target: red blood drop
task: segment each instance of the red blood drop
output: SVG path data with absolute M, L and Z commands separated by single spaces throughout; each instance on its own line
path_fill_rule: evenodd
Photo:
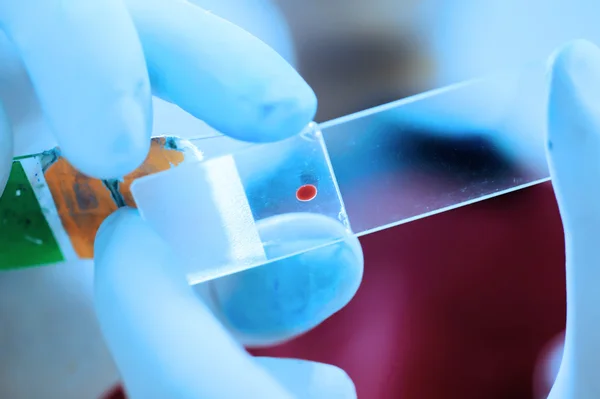
M 297 193 L 296 191 L 296 196 L 299 201 L 305 202 L 310 201 L 315 198 L 317 194 L 317 187 L 311 184 L 307 184 L 298 188 Z

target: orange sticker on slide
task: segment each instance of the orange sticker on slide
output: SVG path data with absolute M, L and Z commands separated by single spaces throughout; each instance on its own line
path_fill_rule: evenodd
M 127 206 L 136 207 L 130 189 L 131 183 L 137 178 L 157 173 L 178 165 L 186 159 L 183 151 L 176 148 L 171 138 L 160 137 L 152 139 L 149 155 L 142 165 L 133 172 L 124 177 L 122 181 L 107 181 L 91 178 L 79 172 L 59 155 L 50 161 L 44 168 L 44 175 L 57 209 L 60 219 L 76 253 L 81 258 L 93 259 L 93 245 L 96 233 L 103 220 L 121 206 Z

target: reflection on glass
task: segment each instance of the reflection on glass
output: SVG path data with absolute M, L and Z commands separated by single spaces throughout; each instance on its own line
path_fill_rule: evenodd
M 533 184 L 547 179 L 549 175 L 545 158 L 545 113 L 547 90 L 544 63 L 539 63 L 517 70 L 508 71 L 485 79 L 475 80 L 428 93 L 322 124 L 321 126 L 333 167 L 354 233 L 361 235 Z

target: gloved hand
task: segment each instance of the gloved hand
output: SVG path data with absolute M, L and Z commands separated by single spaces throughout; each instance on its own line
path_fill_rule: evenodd
M 315 115 L 316 96 L 300 76 L 276 53 L 253 36 L 187 1 L 177 0 L 68 0 L 27 0 L 0 4 L 0 26 L 14 45 L 29 74 L 41 107 L 66 158 L 82 172 L 98 178 L 116 178 L 129 172 L 142 162 L 147 153 L 151 128 L 151 93 L 173 103 L 227 135 L 250 141 L 275 141 L 298 133 Z M 362 274 L 362 253 L 356 239 L 232 276 L 200 287 L 190 288 L 161 240 L 147 228 L 134 210 L 124 209 L 107 219 L 98 235 L 96 245 L 96 305 L 100 324 L 124 381 L 125 388 L 132 398 L 216 398 L 355 397 L 353 385 L 346 375 L 336 367 L 294 360 L 252 359 L 240 344 L 266 345 L 286 340 L 311 328 L 344 306 L 357 290 Z M 282 223 L 293 223 L 297 228 L 293 237 L 283 237 L 292 245 L 300 239 L 315 239 L 311 232 L 339 234 L 337 223 L 317 217 L 302 217 L 295 220 L 271 220 L 260 227 L 264 234 L 277 234 Z M 0 190 L 4 187 L 12 156 L 11 121 L 3 114 L 0 125 Z
M 355 398 L 354 385 L 342 371 L 332 366 L 288 359 L 254 358 L 245 352 L 240 343 L 263 346 L 288 339 L 315 326 L 345 305 L 355 292 L 362 274 L 362 255 L 357 240 L 349 237 L 345 242 L 256 268 L 191 288 L 180 271 L 173 255 L 156 234 L 143 222 L 135 211 L 123 209 L 108 218 L 99 231 L 96 241 L 95 302 L 102 330 L 123 378 L 125 389 L 131 398 Z M 317 216 L 286 221 L 274 220 L 259 226 L 261 236 L 275 235 L 293 245 L 297 242 L 330 233 L 332 237 L 339 237 L 340 231 L 335 222 Z M 285 223 L 293 223 L 297 229 L 288 237 L 277 234 Z M 198 301 L 206 290 L 209 302 Z
M 314 115 L 316 108 L 315 94 L 288 63 L 269 47 L 235 26 L 184 0 L 95 0 L 83 2 L 71 0 L 26 0 L 0 3 L 0 27 L 10 39 L 27 70 L 41 106 L 65 157 L 82 172 L 98 178 L 117 178 L 135 169 L 147 155 L 152 120 L 151 93 L 175 104 L 227 135 L 250 141 L 273 141 L 297 134 Z M 12 137 L 6 131 L 10 124 L 2 117 L 0 140 L 0 183 L 5 183 L 11 156 Z
M 555 191 L 564 227 L 566 244 L 567 310 L 567 319 L 564 343 L 564 352 L 556 380 L 548 398 L 555 399 L 588 399 L 600 397 L 600 338 L 600 313 L 599 309 L 600 255 L 598 240 L 600 236 L 600 49 L 588 42 L 578 41 L 566 46 L 558 51 L 553 60 L 550 95 L 548 111 L 548 157 Z M 545 358 L 547 371 L 551 371 L 553 357 L 560 356 L 559 343 L 555 343 L 552 356 Z M 549 373 L 541 373 L 541 378 L 548 378 Z

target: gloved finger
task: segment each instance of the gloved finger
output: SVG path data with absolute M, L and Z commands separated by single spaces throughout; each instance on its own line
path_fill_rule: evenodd
M 289 25 L 279 5 L 274 0 L 253 0 L 252 2 L 242 1 L 202 0 L 187 0 L 190 2 L 227 20 L 249 32 L 270 46 L 287 61 L 292 65 L 296 65 L 296 55 Z
M 355 388 L 353 382 L 345 372 L 339 368 L 334 366 L 321 363 L 295 359 L 272 358 L 266 357 L 256 357 L 256 361 L 280 382 L 289 392 L 293 393 L 296 398 L 325 399 L 352 399 L 357 397 Z
M 600 222 L 600 150 L 600 51 L 594 44 L 584 41 L 577 41 L 567 45 L 558 51 L 554 57 L 551 79 L 551 86 L 548 113 L 548 155 L 555 189 L 565 227 L 575 232 L 580 229 L 587 229 Z
M 209 282 L 215 312 L 241 342 L 249 346 L 269 345 L 291 338 L 316 326 L 346 305 L 359 288 L 363 273 L 363 257 L 359 241 L 347 233 L 339 222 L 321 215 L 300 213 L 272 217 L 257 224 L 263 242 L 281 242 L 279 246 L 267 247 L 268 255 L 275 257 L 344 237 L 343 241 L 308 252 L 251 269 Z
M 567 314 L 564 354 L 557 380 L 549 397 L 556 398 L 596 398 L 600 392 L 600 382 L 596 374 L 600 357 L 600 342 L 597 338 L 600 330 L 600 314 L 598 310 L 598 282 L 600 278 L 600 252 L 597 247 L 600 234 L 600 49 L 588 42 L 578 41 L 566 46 L 557 52 L 553 62 L 548 113 L 548 157 L 555 191 L 564 227 L 566 240 Z
M 128 0 L 129 8 L 139 33 L 148 65 L 154 93 L 165 100 L 170 101 L 225 134 L 246 141 L 274 141 L 297 134 L 312 120 L 316 111 L 316 97 L 308 85 L 292 67 L 276 52 L 257 38 L 227 21 L 187 1 L 157 0 Z
M 0 197 L 2 196 L 10 173 L 13 155 L 13 136 L 7 116 L 1 102 L 0 104 Z
M 124 208 L 107 218 L 98 232 L 95 244 L 95 304 L 101 329 L 124 381 L 125 389 L 131 399 L 168 398 L 289 398 L 289 394 L 233 339 L 191 290 L 185 277 L 177 266 L 177 259 L 153 230 L 148 227 L 134 210 Z
M 151 96 L 149 80 L 142 49 L 133 24 L 122 0 L 21 0 L 0 2 L 0 24 L 16 47 L 30 76 L 43 110 L 54 132 L 65 157 L 82 172 L 98 178 L 116 178 L 134 170 L 147 156 L 151 127 Z

